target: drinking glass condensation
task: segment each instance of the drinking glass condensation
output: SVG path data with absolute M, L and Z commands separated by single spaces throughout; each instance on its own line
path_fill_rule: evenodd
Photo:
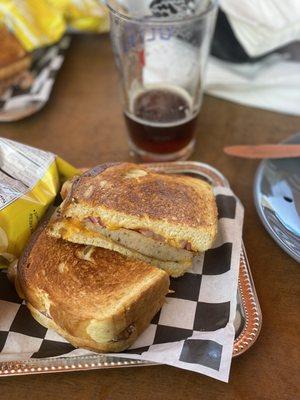
M 178 0 L 174 2 L 166 0 L 141 1 L 127 0 L 117 1 L 107 1 L 110 10 L 111 36 L 117 67 L 119 71 L 123 98 L 123 110 L 128 131 L 130 148 L 138 158 L 144 161 L 165 161 L 185 159 L 192 153 L 195 143 L 196 134 L 195 130 L 197 117 L 201 106 L 205 68 L 214 27 L 217 6 L 216 1 Z

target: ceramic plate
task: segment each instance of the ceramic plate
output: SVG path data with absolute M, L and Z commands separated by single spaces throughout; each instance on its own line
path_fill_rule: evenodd
M 292 257 L 300 263 L 300 158 L 285 158 L 287 159 L 266 160 L 261 163 L 257 171 L 254 187 L 254 195 L 256 207 L 259 215 L 266 229 L 277 243 Z M 300 133 L 289 138 L 285 143 L 300 144 Z

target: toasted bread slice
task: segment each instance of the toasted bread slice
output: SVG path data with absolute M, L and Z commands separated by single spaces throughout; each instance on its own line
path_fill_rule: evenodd
M 215 199 L 211 186 L 202 180 L 184 176 L 171 176 L 155 173 L 139 165 L 127 163 L 107 164 L 93 168 L 74 180 L 72 185 L 61 207 L 61 214 L 63 218 L 71 218 L 79 223 L 89 218 L 97 218 L 100 225 L 111 231 L 121 229 L 133 230 L 142 233 L 151 233 L 154 238 L 178 249 L 184 248 L 196 252 L 202 252 L 211 247 L 217 233 L 217 211 Z
M 31 63 L 31 59 L 30 55 L 26 52 L 22 46 L 13 34 L 3 25 L 0 28 L 0 80 L 8 82 L 11 78 L 28 69 Z
M 46 235 L 45 230 L 41 229 L 34 235 L 18 263 L 17 278 L 17 285 L 19 292 L 23 293 L 32 314 L 43 325 L 54 329 L 74 345 L 102 352 L 121 351 L 130 346 L 141 332 L 147 327 L 153 317 L 161 307 L 169 287 L 169 278 L 165 272 L 141 261 L 129 259 L 115 252 L 106 249 L 74 244 Z

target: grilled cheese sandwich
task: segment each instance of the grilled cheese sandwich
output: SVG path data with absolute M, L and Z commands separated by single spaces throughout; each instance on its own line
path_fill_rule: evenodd
M 164 269 L 172 276 L 180 276 L 191 266 L 195 256 L 211 247 L 217 233 L 217 211 L 213 191 L 209 184 L 203 181 L 189 177 L 181 176 L 171 176 L 155 173 L 149 169 L 135 164 L 125 163 L 97 166 L 74 180 L 63 189 L 65 198 L 59 210 L 59 217 L 54 218 L 49 225 L 48 232 L 51 236 L 79 243 L 90 244 L 111 249 L 135 258 L 142 259 Z
M 128 348 L 148 325 L 163 304 L 169 289 L 169 278 L 167 273 L 144 262 L 127 258 L 115 252 L 102 248 L 75 244 L 59 239 L 51 238 L 42 226 L 33 236 L 18 263 L 16 279 L 17 292 L 22 293 L 33 316 L 36 320 L 46 327 L 54 329 L 76 347 L 82 347 L 100 352 L 117 352 Z

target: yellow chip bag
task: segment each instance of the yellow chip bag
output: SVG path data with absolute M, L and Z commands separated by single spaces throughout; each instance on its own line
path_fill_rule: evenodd
M 8 28 L 12 30 L 26 51 L 30 52 L 38 48 L 55 43 L 61 38 L 66 31 L 68 26 L 73 30 L 91 32 L 107 32 L 109 29 L 109 20 L 107 7 L 99 0 L 0 0 L 0 23 L 4 23 Z
M 29 52 L 35 49 L 43 46 L 52 44 L 58 41 L 66 31 L 66 23 L 63 15 L 59 8 L 55 7 L 50 0 L 0 0 L 0 22 L 2 22 L 12 30 L 24 48 Z
M 105 32 L 109 30 L 109 16 L 107 7 L 99 0 L 48 0 L 52 5 L 58 9 L 63 13 L 65 17 L 69 27 L 77 31 L 96 32 Z
M 18 257 L 23 249 L 27 241 L 50 204 L 53 202 L 60 189 L 62 182 L 79 173 L 78 170 L 63 160 L 51 153 L 34 148 L 6 139 L 0 138 L 0 268 L 4 268 Z

